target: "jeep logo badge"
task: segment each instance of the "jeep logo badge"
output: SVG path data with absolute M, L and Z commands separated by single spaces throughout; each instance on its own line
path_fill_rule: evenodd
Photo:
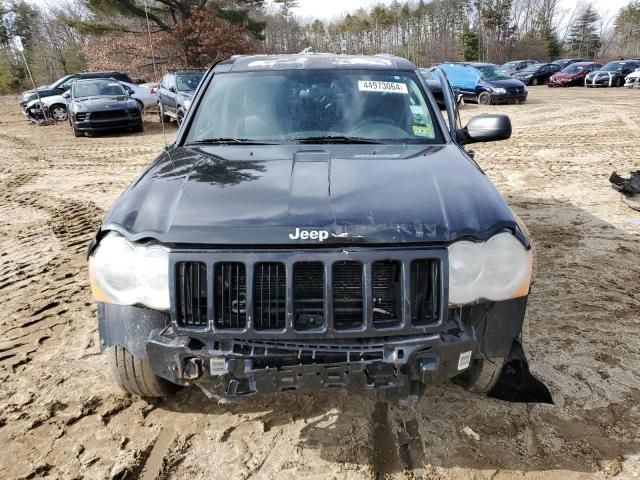
M 296 228 L 295 232 L 288 235 L 291 240 L 305 240 L 309 239 L 314 240 L 318 240 L 322 242 L 329 238 L 329 232 L 322 230 L 301 230 L 300 228 Z

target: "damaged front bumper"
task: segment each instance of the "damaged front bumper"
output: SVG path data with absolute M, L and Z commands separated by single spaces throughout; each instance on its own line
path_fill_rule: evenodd
M 389 389 L 404 397 L 424 385 L 445 383 L 468 368 L 473 359 L 507 356 L 520 335 L 528 297 L 506 301 L 481 304 L 448 310 L 440 331 L 422 334 L 373 337 L 328 338 L 320 335 L 309 338 L 281 338 L 256 335 L 242 338 L 222 337 L 206 332 L 181 332 L 175 328 L 169 314 L 145 308 L 98 304 L 99 335 L 102 350 L 118 345 L 124 347 L 136 358 L 147 358 L 155 374 L 173 383 L 183 386 L 197 385 L 211 398 L 239 399 L 253 394 L 293 391 L 316 391 L 334 388 L 357 390 Z
M 408 394 L 413 381 L 425 384 L 443 383 L 466 368 L 477 343 L 473 331 L 463 331 L 456 335 L 433 335 L 420 337 L 377 339 L 356 342 L 351 340 L 347 343 L 321 340 L 304 342 L 235 340 L 229 339 L 194 344 L 193 339 L 173 335 L 169 328 L 162 331 L 153 331 L 147 344 L 147 353 L 152 368 L 156 374 L 174 383 L 185 386 L 195 384 L 212 398 L 234 398 L 259 393 L 270 393 L 290 391 L 315 391 L 333 388 L 358 390 L 375 389 L 395 389 Z

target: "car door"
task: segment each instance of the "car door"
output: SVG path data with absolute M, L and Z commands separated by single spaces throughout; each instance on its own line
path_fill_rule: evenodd
M 157 92 L 159 103 L 162 107 L 163 111 L 167 112 L 166 111 L 167 100 L 168 88 L 168 83 L 167 78 L 169 74 L 165 74 L 161 80 L 158 88 Z
M 177 93 L 176 76 L 173 74 L 169 74 L 167 77 L 167 88 L 166 93 L 167 97 L 166 106 L 166 110 L 174 115 L 178 114 L 177 113 Z

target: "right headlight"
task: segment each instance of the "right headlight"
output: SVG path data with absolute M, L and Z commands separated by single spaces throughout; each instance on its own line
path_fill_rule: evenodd
M 480 300 L 499 301 L 525 296 L 528 294 L 532 270 L 532 251 L 526 249 L 520 241 L 510 233 L 499 233 L 483 243 L 479 243 L 468 241 L 460 241 L 453 244 L 448 248 L 449 254 L 449 305 L 460 305 L 472 303 Z
M 142 245 L 130 242 L 118 233 L 111 232 L 101 240 L 89 259 L 90 280 L 94 297 L 101 302 L 123 305 L 142 305 L 159 310 L 169 310 L 169 250 L 161 245 Z

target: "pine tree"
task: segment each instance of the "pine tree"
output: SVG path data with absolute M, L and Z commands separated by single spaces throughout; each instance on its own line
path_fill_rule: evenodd
M 567 41 L 569 49 L 574 55 L 589 58 L 593 58 L 596 56 L 601 44 L 601 41 L 598 33 L 597 23 L 600 19 L 599 14 L 594 10 L 593 5 L 587 4 L 582 12 L 576 19 L 570 29 Z

